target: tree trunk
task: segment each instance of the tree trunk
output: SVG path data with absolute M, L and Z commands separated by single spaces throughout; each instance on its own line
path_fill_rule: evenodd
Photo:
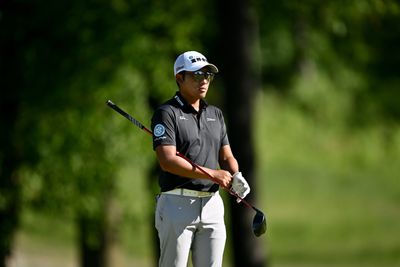
M 18 178 L 17 171 L 23 159 L 21 154 L 20 148 L 22 140 L 17 140 L 16 126 L 19 113 L 20 95 L 22 78 L 21 77 L 22 70 L 18 60 L 18 41 L 15 32 L 15 25 L 12 17 L 4 15 L 0 27 L 0 48 L 1 52 L 0 69 L 2 93 L 0 97 L 0 123 L 1 127 L 0 134 L 0 267 L 7 266 L 7 260 L 11 254 L 14 235 L 18 227 L 20 214 L 21 196 L 20 182 Z M 13 10 L 13 4 L 7 2 L 0 5 L 3 14 Z
M 260 84 L 260 74 L 258 34 L 258 26 L 254 9 L 249 1 L 233 0 L 219 0 L 220 34 L 221 75 L 223 76 L 227 101 L 226 108 L 228 133 L 233 152 L 239 163 L 240 169 L 251 186 L 251 193 L 247 199 L 255 205 L 256 185 L 252 121 L 255 95 Z M 265 253 L 261 240 L 254 236 L 251 228 L 254 212 L 243 205 L 237 204 L 234 198 L 231 198 L 230 204 L 233 245 L 234 266 L 258 267 L 266 265 Z
M 20 214 L 21 196 L 20 191 L 20 182 L 17 174 L 17 170 L 22 160 L 15 139 L 16 133 L 15 126 L 17 118 L 18 108 L 18 97 L 15 90 L 8 90 L 10 87 L 6 85 L 10 81 L 5 77 L 5 91 L 0 102 L 0 123 L 2 126 L 0 133 L 0 145 L 1 149 L 0 154 L 0 267 L 6 266 L 7 258 L 11 255 L 13 239 L 15 233 L 18 227 Z M 1 72 L 6 77 L 11 77 L 5 72 Z
M 0 267 L 4 267 L 7 266 L 7 260 L 11 255 L 14 236 L 19 224 L 20 210 L 20 185 L 18 177 L 15 173 L 18 160 L 13 155 L 9 149 L 5 149 L 6 145 L 2 142 L 2 152 L 5 153 L 5 158 L 1 159 L 0 174 L 0 251 Z M 7 141 L 7 139 L 3 139 L 3 135 L 0 136 L 2 141 Z M 2 123 L 5 121 L 0 121 L 3 126 L 8 124 Z
M 150 232 L 152 243 L 152 251 L 153 257 L 152 266 L 157 267 L 158 265 L 160 254 L 160 242 L 157 229 L 155 227 L 155 208 L 149 213 L 149 220 L 152 224 L 151 233 Z M 148 193 L 151 198 L 151 201 L 155 201 L 155 196 L 159 193 L 158 176 L 159 172 L 160 174 L 160 168 L 158 162 L 154 162 L 152 166 L 149 171 L 148 178 L 147 183 L 148 181 L 147 189 L 148 187 Z M 154 208 L 156 204 L 155 202 L 153 206 Z
M 118 208 L 112 200 L 111 195 L 107 195 L 104 200 L 104 204 L 99 213 L 95 212 L 92 214 L 85 214 L 81 213 L 77 219 L 78 238 L 80 255 L 80 266 L 85 267 L 106 267 L 113 266 L 114 257 L 113 252 L 117 240 L 118 228 L 121 216 Z
M 105 251 L 106 249 L 105 233 L 104 226 L 97 218 L 92 218 L 85 216 L 81 216 L 78 220 L 79 239 L 80 261 L 80 266 L 85 267 L 106 267 L 107 260 Z
M 0 105 L 0 124 L 2 125 L 2 129 L 0 136 L 0 144 L 1 148 L 0 155 L 0 267 L 6 266 L 7 258 L 11 255 L 13 239 L 15 233 L 18 227 L 20 214 L 21 196 L 20 182 L 17 174 L 17 170 L 21 162 L 21 158 L 19 154 L 14 140 L 15 130 L 15 125 L 17 110 L 17 104 L 12 100 L 8 99 L 7 95 L 3 95 L 6 101 L 1 100 Z

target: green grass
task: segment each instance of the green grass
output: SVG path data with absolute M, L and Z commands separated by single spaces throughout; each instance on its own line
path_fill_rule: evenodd
M 400 152 L 387 151 L 381 135 L 374 129 L 368 129 L 363 132 L 347 132 L 311 119 L 270 95 L 270 99 L 260 98 L 258 114 L 264 115 L 256 119 L 257 125 L 257 132 L 256 136 L 259 172 L 260 196 L 267 209 L 269 221 L 269 231 L 267 240 L 272 266 L 393 266 L 400 263 L 400 241 L 398 237 L 400 230 L 400 186 L 396 177 L 400 171 L 399 160 Z

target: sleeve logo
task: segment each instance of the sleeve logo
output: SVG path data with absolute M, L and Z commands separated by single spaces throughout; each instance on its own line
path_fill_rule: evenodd
M 163 136 L 165 132 L 165 128 L 162 124 L 158 124 L 154 127 L 154 131 L 153 131 L 155 136 L 158 137 L 162 136 L 162 134 Z

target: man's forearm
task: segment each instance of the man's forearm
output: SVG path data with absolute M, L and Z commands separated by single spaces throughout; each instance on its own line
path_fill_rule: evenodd
M 237 161 L 234 157 L 230 157 L 226 159 L 221 161 L 220 164 L 221 169 L 229 171 L 232 175 L 237 172 L 239 171 L 239 166 Z
M 178 156 L 169 156 L 171 157 L 159 159 L 159 161 L 160 165 L 163 170 L 164 171 L 168 172 L 184 177 L 190 178 L 194 178 L 209 179 L 209 177 L 194 166 L 184 159 Z M 211 174 L 213 170 L 201 166 L 202 168 L 203 169 Z

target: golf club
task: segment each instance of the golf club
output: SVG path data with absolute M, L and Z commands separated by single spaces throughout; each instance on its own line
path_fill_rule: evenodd
M 253 233 L 258 237 L 265 233 L 267 229 L 266 217 L 263 212 L 256 208 L 236 193 L 231 189 L 223 187 L 228 193 L 232 195 L 238 199 L 247 207 L 254 210 L 256 213 L 254 217 L 252 225 Z M 109 99 L 106 103 L 108 106 L 123 116 L 130 121 L 135 125 L 147 133 L 152 136 L 152 132 L 148 129 L 142 124 L 115 104 Z M 185 156 L 178 151 L 177 150 L 176 155 L 184 159 L 188 162 L 194 167 L 199 169 L 203 173 L 208 176 L 211 180 L 215 182 L 215 179 L 206 171 L 201 167 Z

